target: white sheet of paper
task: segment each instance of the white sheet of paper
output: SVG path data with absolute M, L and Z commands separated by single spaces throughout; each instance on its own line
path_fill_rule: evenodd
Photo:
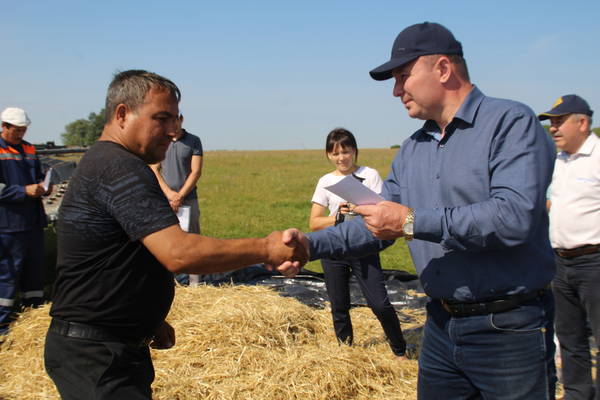
M 50 185 L 52 172 L 52 168 L 49 168 L 47 172 L 46 173 L 43 183 L 43 187 L 46 192 L 48 191 Z
M 381 196 L 361 183 L 360 181 L 350 175 L 348 175 L 337 183 L 333 185 L 325 187 L 326 189 L 347 201 L 356 205 L 371 205 L 376 204 L 384 200 Z
M 177 218 L 178 216 L 180 226 L 183 231 L 188 232 L 189 230 L 191 214 L 191 207 L 189 206 L 180 206 L 178 209 L 177 214 Z

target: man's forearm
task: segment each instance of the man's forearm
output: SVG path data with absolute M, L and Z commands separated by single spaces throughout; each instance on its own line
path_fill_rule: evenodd
M 394 243 L 394 240 L 379 240 L 372 235 L 366 228 L 361 218 L 356 218 L 350 221 L 345 222 L 337 226 L 332 226 L 322 230 L 306 234 L 309 240 L 310 246 L 310 259 L 314 260 L 322 258 L 335 257 L 362 257 L 371 254 L 380 252 Z
M 25 200 L 27 196 L 26 195 L 25 187 L 17 185 L 8 185 L 0 182 L 0 202 L 13 203 L 17 202 L 21 202 Z
M 298 261 L 304 264 L 307 260 L 306 250 L 302 246 L 287 245 L 283 244 L 282 233 L 277 231 L 264 238 L 232 239 L 219 239 L 183 232 L 177 224 L 151 234 L 141 239 L 145 247 L 170 271 L 176 273 L 182 272 L 187 273 L 203 274 L 229 271 L 259 263 L 265 263 L 273 265 L 279 265 L 286 261 Z
M 175 261 L 179 264 L 177 268 L 178 272 L 198 274 L 205 274 L 230 271 L 251 265 L 266 262 L 267 257 L 266 250 L 265 239 L 249 238 L 251 239 L 219 239 L 197 235 L 187 235 L 185 241 L 182 245 L 175 248 L 172 255 Z

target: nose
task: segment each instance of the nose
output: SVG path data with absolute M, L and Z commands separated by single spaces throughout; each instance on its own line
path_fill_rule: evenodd
M 395 78 L 395 81 L 393 89 L 393 96 L 396 97 L 402 97 L 403 93 L 404 93 L 403 84 L 402 80 L 398 78 Z
M 558 127 L 554 125 L 551 125 L 549 129 L 550 134 L 553 135 L 557 133 L 558 131 Z
M 171 122 L 167 128 L 166 132 L 169 137 L 174 137 L 176 136 L 178 127 L 176 122 Z

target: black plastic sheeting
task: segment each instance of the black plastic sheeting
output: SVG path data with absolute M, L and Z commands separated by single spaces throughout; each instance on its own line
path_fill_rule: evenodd
M 325 308 L 328 298 L 322 274 L 303 269 L 300 274 L 293 278 L 286 278 L 277 273 L 270 272 L 259 264 L 231 272 L 205 275 L 201 278 L 204 283 L 218 286 L 224 284 L 264 285 L 270 287 L 279 292 L 282 296 L 295 298 L 303 304 L 316 308 Z M 423 308 L 428 298 L 423 295 L 423 291 L 417 276 L 402 271 L 390 270 L 384 270 L 385 283 L 391 303 L 396 309 L 403 308 Z M 353 276 L 350 281 L 351 295 L 351 306 L 367 306 L 366 301 L 356 281 Z

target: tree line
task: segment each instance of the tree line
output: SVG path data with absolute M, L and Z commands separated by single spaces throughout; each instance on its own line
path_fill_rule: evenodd
M 67 146 L 77 146 L 84 147 L 89 146 L 96 142 L 101 134 L 106 121 L 105 116 L 105 110 L 103 109 L 98 113 L 91 112 L 87 119 L 79 119 L 70 123 L 65 126 L 65 132 L 61 134 L 63 144 Z

